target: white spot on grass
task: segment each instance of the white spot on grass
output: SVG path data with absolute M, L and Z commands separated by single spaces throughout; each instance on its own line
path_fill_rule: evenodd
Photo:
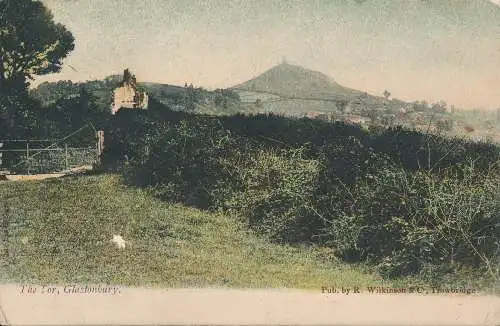
M 113 235 L 113 238 L 109 241 L 112 243 L 118 248 L 120 249 L 124 249 L 126 247 L 126 243 L 127 243 L 123 238 L 122 236 L 118 235 Z

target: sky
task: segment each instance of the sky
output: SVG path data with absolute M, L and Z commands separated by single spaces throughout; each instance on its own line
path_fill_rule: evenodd
M 500 0 L 104 0 L 41 0 L 53 13 L 55 21 L 64 24 L 75 36 L 75 49 L 64 61 L 62 72 L 37 78 L 35 84 L 45 81 L 66 80 L 80 81 L 99 79 L 112 74 L 122 73 L 124 68 L 130 68 L 137 80 L 182 85 L 186 82 L 209 89 L 230 87 L 252 78 L 279 63 L 286 57 L 287 62 L 324 73 L 342 85 L 380 96 L 387 88 L 395 98 L 409 101 L 424 100 L 431 102 L 442 100 L 461 108 L 475 108 L 494 109 L 500 107 Z

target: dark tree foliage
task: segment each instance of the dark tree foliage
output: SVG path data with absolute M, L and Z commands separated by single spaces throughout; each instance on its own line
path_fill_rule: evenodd
M 62 59 L 66 57 L 68 53 L 74 49 L 74 37 L 62 24 L 54 23 L 52 14 L 40 1 L 22 0 L 1 0 L 0 5 L 0 63 L 0 81 L 4 82 L 25 81 L 36 75 L 42 75 L 60 71 L 62 64 Z
M 0 0 L 0 118 L 5 121 L 0 122 L 3 126 L 13 128 L 15 123 L 15 111 L 21 107 L 27 96 L 27 88 L 31 80 L 37 75 L 43 75 L 60 71 L 63 59 L 74 49 L 74 39 L 71 33 L 62 25 L 54 22 L 52 14 L 40 1 L 24 0 Z

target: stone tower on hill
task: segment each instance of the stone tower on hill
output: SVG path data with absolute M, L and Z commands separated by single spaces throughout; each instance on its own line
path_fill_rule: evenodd
M 122 108 L 148 109 L 148 97 L 147 93 L 138 89 L 136 79 L 134 75 L 130 73 L 129 69 L 124 69 L 123 80 L 118 88 L 115 89 L 113 93 L 113 101 L 111 109 L 112 114 L 116 114 L 116 112 Z

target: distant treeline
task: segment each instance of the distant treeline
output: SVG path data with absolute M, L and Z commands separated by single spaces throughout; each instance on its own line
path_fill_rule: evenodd
M 83 87 L 77 89 L 75 94 L 59 98 L 53 102 L 44 105 L 41 101 L 33 97 L 24 97 L 19 100 L 12 115 L 7 119 L 0 120 L 0 139 L 58 139 L 63 138 L 86 125 L 91 125 L 96 129 L 102 129 L 108 122 L 111 117 L 110 110 L 99 106 L 97 97 Z M 90 128 L 88 132 L 72 137 L 68 140 L 72 145 L 79 146 L 86 146 L 91 144 L 95 144 L 95 133 Z
M 149 95 L 161 103 L 171 108 L 191 112 L 224 112 L 228 113 L 235 112 L 239 109 L 240 101 L 238 94 L 230 90 L 224 89 L 217 89 L 213 91 L 187 84 L 183 87 L 165 84 L 153 83 L 139 83 L 138 87 L 142 90 L 146 91 Z M 70 81 L 46 82 L 41 84 L 36 88 L 30 90 L 30 96 L 41 102 L 42 106 L 49 106 L 54 104 L 58 101 L 78 97 L 82 90 L 93 96 L 95 104 L 101 111 L 109 112 L 112 102 L 113 94 L 113 90 L 118 87 L 122 79 L 121 75 L 113 75 L 100 80 L 89 81 L 81 83 L 74 83 Z
M 46 82 L 18 97 L 16 102 L 12 105 L 8 119 L 0 115 L 0 139 L 57 139 L 65 136 L 87 124 L 92 124 L 97 130 L 105 127 L 111 117 L 111 107 L 114 89 L 119 86 L 123 76 L 115 75 L 107 77 L 103 80 L 97 80 L 80 83 L 74 83 L 70 81 Z M 209 91 L 202 88 L 196 88 L 191 85 L 183 87 L 162 84 L 146 83 L 138 86 L 150 93 L 150 108 L 154 111 L 170 108 L 180 111 L 219 113 L 229 114 L 240 110 L 240 101 L 238 95 L 230 90 L 218 89 L 214 91 Z M 72 138 L 73 143 L 83 145 L 83 139 Z M 89 137 L 84 138 L 93 140 L 93 136 Z

